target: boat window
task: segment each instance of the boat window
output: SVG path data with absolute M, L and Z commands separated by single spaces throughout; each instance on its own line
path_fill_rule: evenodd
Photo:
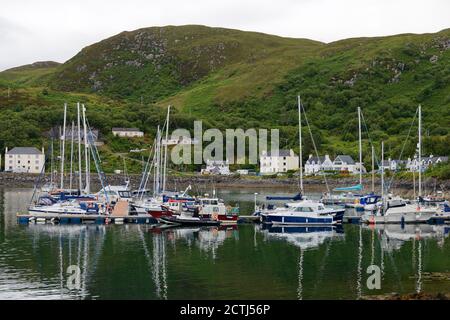
M 297 207 L 295 211 L 300 212 L 311 212 L 313 211 L 312 208 L 308 207 Z
M 123 198 L 131 198 L 131 192 L 129 191 L 119 191 L 119 195 Z

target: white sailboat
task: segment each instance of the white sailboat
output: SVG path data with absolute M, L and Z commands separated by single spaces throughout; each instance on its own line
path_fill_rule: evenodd
M 416 201 L 412 203 L 406 203 L 406 201 L 402 201 L 398 204 L 394 206 L 390 205 L 390 202 L 384 197 L 384 170 L 382 170 L 382 191 L 383 205 L 380 211 L 373 213 L 364 215 L 363 220 L 364 222 L 372 224 L 395 223 L 427 223 L 431 218 L 437 214 L 437 208 L 433 207 L 423 206 L 420 202 Z M 422 128 L 421 107 L 419 104 L 418 111 L 418 119 L 419 123 L 418 130 L 418 140 L 419 176 L 419 198 L 422 194 L 422 172 L 421 153 L 422 143 L 421 132 Z M 384 144 L 382 144 L 382 158 L 384 151 Z
M 345 209 L 340 209 L 326 208 L 323 203 L 318 201 L 301 199 L 301 200 L 289 203 L 287 203 L 284 207 L 278 208 L 261 210 L 259 214 L 263 223 L 279 225 L 331 225 L 341 221 L 345 211 Z M 302 160 L 302 146 L 301 123 L 301 103 L 300 96 L 298 96 L 299 133 L 299 146 L 300 190 L 303 195 L 303 183 Z

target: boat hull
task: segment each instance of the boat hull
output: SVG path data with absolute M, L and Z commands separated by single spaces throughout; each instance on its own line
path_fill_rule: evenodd
M 333 217 L 320 217 L 291 215 L 271 214 L 261 214 L 261 221 L 266 224 L 283 225 L 331 225 L 336 222 L 333 221 Z
M 197 226 L 216 226 L 220 225 L 220 221 L 210 220 L 211 219 L 197 218 L 190 219 L 186 218 L 181 218 L 174 216 L 163 216 L 159 219 L 163 222 L 171 224 Z

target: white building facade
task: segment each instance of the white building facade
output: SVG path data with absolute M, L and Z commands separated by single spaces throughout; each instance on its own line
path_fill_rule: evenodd
M 263 151 L 260 157 L 260 174 L 270 174 L 283 173 L 292 170 L 299 170 L 299 158 L 292 149 L 288 150 L 279 150 L 278 154 L 272 154 L 271 152 Z
M 205 168 L 201 170 L 201 174 L 222 175 L 230 175 L 231 173 L 229 168 L 229 164 L 228 160 L 222 161 L 224 160 L 206 160 L 206 168 Z
M 431 155 L 428 157 L 423 157 L 421 162 L 421 166 L 420 166 L 419 165 L 418 157 L 416 155 L 412 160 L 410 157 L 406 163 L 406 169 L 412 172 L 418 172 L 420 167 L 421 167 L 422 172 L 426 170 L 431 166 L 444 162 L 448 162 L 448 156 L 437 156 Z
M 6 147 L 5 154 L 5 171 L 17 173 L 39 173 L 42 171 L 45 164 L 45 159 L 44 148 L 40 152 L 37 148 L 31 147 L 16 147 L 10 150 Z
M 328 155 L 323 156 L 319 157 L 315 157 L 311 154 L 310 154 L 308 159 L 305 163 L 304 167 L 304 171 L 305 175 L 313 175 L 317 174 L 322 171 L 330 171 L 334 170 L 333 167 L 333 162 Z
M 144 136 L 144 132 L 136 128 L 112 128 L 112 132 L 114 136 L 125 137 L 142 137 Z

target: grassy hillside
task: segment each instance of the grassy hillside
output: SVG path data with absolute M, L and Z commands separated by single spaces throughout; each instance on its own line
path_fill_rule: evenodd
M 85 48 L 61 67 L 50 80 L 50 86 L 58 90 L 92 92 L 100 93 L 111 97 L 138 101 L 142 98 L 145 103 L 154 102 L 177 92 L 183 88 L 227 66 L 233 66 L 240 75 L 251 65 L 262 67 L 267 61 L 286 60 L 279 57 L 287 50 L 304 50 L 306 54 L 315 48 L 322 47 L 321 43 L 309 40 L 289 39 L 258 33 L 193 25 L 177 27 L 153 27 L 122 33 Z
M 192 128 L 194 119 L 203 119 L 207 125 L 221 128 L 280 128 L 282 146 L 298 150 L 297 112 L 296 95 L 301 94 L 319 151 L 333 156 L 342 153 L 357 156 L 357 107 L 361 107 L 370 135 L 364 134 L 364 162 L 369 163 L 369 139 L 376 145 L 378 153 L 380 141 L 385 140 L 386 157 L 398 158 L 410 127 L 412 136 L 406 143 L 403 158 L 414 154 L 416 127 L 411 125 L 418 103 L 423 105 L 424 153 L 448 155 L 450 142 L 450 28 L 434 34 L 413 35 L 409 34 L 386 37 L 349 39 L 327 44 L 309 40 L 285 38 L 259 33 L 191 25 L 178 27 L 156 27 L 121 33 L 85 48 L 65 64 L 11 69 L 0 73 L 0 148 L 7 146 L 48 143 L 42 132 L 62 122 L 62 105 L 66 100 L 73 106 L 76 101 L 86 102 L 91 125 L 100 129 L 107 144 L 101 151 L 109 156 L 123 154 L 135 146 L 144 146 L 149 142 L 157 124 L 163 121 L 166 106 L 171 103 L 175 108 L 171 127 Z M 143 141 L 114 140 L 109 133 L 112 126 L 134 126 L 148 132 L 149 136 Z M 312 144 L 305 124 L 304 132 L 305 144 L 304 157 L 312 152 Z M 141 155 L 127 154 L 135 159 Z
M 50 61 L 41 61 L 26 65 L 5 70 L 2 72 L 0 72 L 0 81 L 12 82 L 18 84 L 30 85 L 38 83 L 44 81 L 49 75 L 54 73 L 60 64 L 56 62 Z

